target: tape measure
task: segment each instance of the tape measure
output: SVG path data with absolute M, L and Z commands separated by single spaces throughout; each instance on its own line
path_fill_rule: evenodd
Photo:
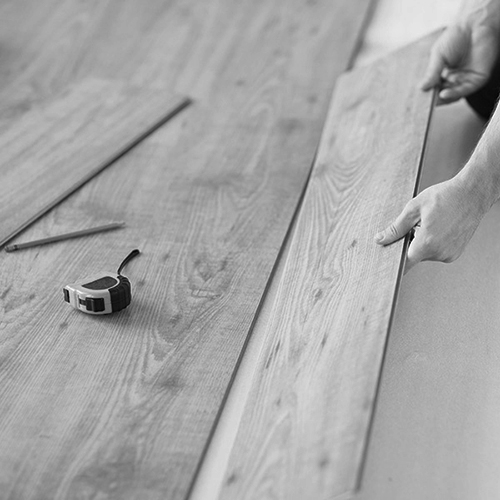
M 122 270 L 129 261 L 140 253 L 139 249 L 135 249 L 126 257 L 120 265 L 116 273 L 101 273 L 75 283 L 67 285 L 63 288 L 64 300 L 69 303 L 72 307 L 88 314 L 98 315 L 114 313 L 127 307 L 131 301 L 131 285 L 129 279 L 121 274 Z

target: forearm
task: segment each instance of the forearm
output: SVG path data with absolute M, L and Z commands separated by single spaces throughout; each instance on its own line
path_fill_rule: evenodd
M 500 199 L 500 108 L 497 106 L 489 123 L 469 160 L 465 166 L 456 177 L 459 182 L 469 191 L 475 192 L 482 209 L 485 213 L 493 204 Z
M 500 32 L 500 0 L 463 0 L 456 19 L 455 24 L 463 26 L 474 27 L 483 27 L 488 29 L 492 29 L 496 32 Z

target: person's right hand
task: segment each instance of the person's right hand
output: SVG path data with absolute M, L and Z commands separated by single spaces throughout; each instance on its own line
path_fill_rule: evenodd
M 434 87 L 441 85 L 442 89 L 439 93 L 439 103 L 443 104 L 455 101 L 474 92 L 487 83 L 499 52 L 499 31 L 491 27 L 483 25 L 476 26 L 464 24 L 465 25 L 454 25 L 447 28 L 436 42 L 432 48 L 426 74 L 421 85 L 423 90 L 429 90 Z
M 386 228 L 375 236 L 376 242 L 381 245 L 388 245 L 402 238 L 414 228 L 414 238 L 408 249 L 405 273 L 418 263 L 427 260 L 446 262 L 452 262 L 460 256 L 474 233 L 481 219 L 489 208 L 485 201 L 484 194 L 459 176 L 432 186 L 423 191 L 409 202 L 398 217 Z

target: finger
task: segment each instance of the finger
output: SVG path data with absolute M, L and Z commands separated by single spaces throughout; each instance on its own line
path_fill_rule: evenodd
M 405 263 L 404 272 L 403 274 L 406 275 L 418 262 L 409 261 L 408 256 Z
M 448 104 L 458 101 L 463 97 L 465 96 L 458 92 L 457 92 L 452 89 L 446 89 L 446 91 L 441 91 L 438 95 L 438 100 L 437 105 L 441 105 Z
M 438 46 L 434 46 L 434 47 L 431 51 L 429 62 L 425 75 L 420 84 L 422 90 L 429 90 L 435 87 L 440 85 L 441 79 L 441 74 L 446 66 L 446 62 Z
M 439 100 L 447 103 L 455 101 L 460 99 L 472 93 L 481 87 L 481 83 L 473 82 L 462 82 L 462 83 L 449 87 L 442 89 L 439 93 Z
M 415 225 L 419 220 L 420 217 L 418 208 L 414 204 L 412 199 L 412 202 L 408 203 L 395 221 L 384 230 L 378 233 L 375 237 L 376 242 L 381 245 L 388 245 L 404 237 Z
M 425 249 L 421 242 L 422 238 L 420 231 L 416 231 L 415 236 L 408 248 L 406 262 L 405 266 L 404 273 L 405 274 L 412 269 L 415 265 L 424 260 L 425 256 Z

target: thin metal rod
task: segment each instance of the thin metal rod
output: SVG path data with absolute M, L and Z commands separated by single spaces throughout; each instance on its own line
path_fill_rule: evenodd
M 11 252 L 24 249 L 56 242 L 78 237 L 90 235 L 101 232 L 117 229 L 122 227 L 126 224 L 123 222 L 114 222 L 106 225 L 95 227 L 58 235 L 25 243 L 16 244 L 5 247 L 5 252 Z

